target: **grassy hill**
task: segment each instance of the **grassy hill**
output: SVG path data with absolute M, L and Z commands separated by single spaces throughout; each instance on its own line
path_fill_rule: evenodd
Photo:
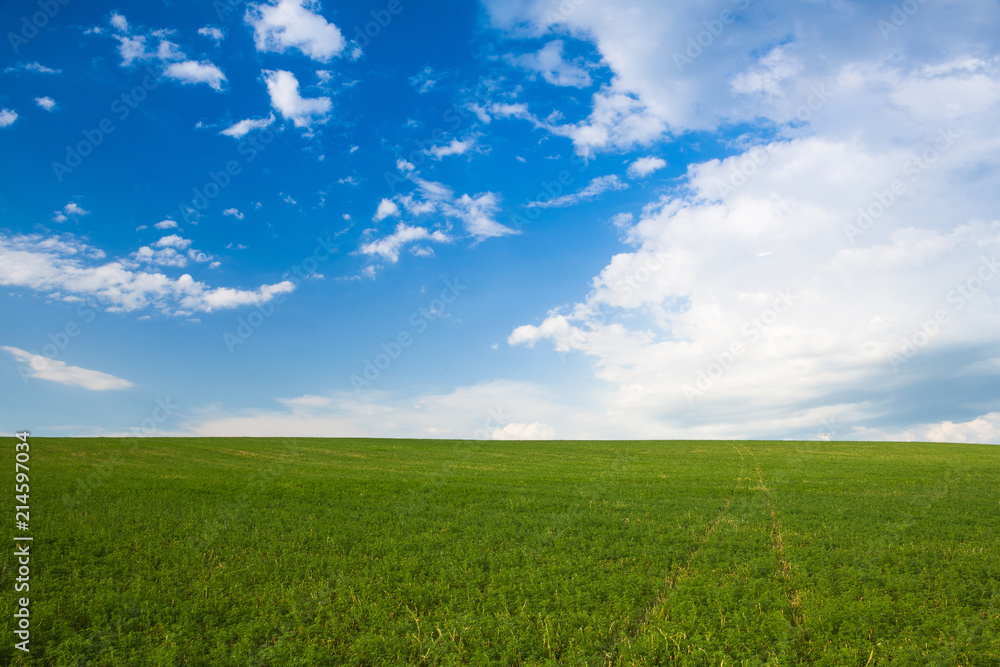
M 1000 665 L 1000 447 L 942 444 L 707 441 L 515 442 L 348 439 L 31 439 L 32 649 L 28 656 L 14 649 L 13 623 L 5 623 L 0 662 L 16 664 L 97 665 L 830 665 Z M 13 618 L 17 561 L 6 548 L 1 579 L 8 619 Z M 13 484 L 5 484 L 11 515 L 15 504 Z

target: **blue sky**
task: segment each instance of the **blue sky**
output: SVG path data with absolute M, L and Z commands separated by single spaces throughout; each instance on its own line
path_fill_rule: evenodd
M 480 3 L 399 1 L 341 3 L 289 0 L 201 3 L 15 2 L 0 6 L 0 286 L 1 429 L 45 435 L 292 435 L 493 438 L 800 438 L 1000 441 L 998 146 L 1000 64 L 997 3 L 818 3 L 488 0 Z

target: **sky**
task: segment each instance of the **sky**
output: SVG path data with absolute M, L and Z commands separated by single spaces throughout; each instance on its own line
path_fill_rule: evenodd
M 1000 5 L 992 1 L 821 2 L 597 0 L 170 1 L 8 0 L 0 9 L 0 430 L 38 435 L 349 436 L 485 439 L 852 439 L 1000 443 Z

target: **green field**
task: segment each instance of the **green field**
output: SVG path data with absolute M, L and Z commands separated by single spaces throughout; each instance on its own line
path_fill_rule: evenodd
M 706 441 L 507 442 L 341 439 L 31 439 L 31 653 L 13 649 L 16 560 L 6 547 L 0 586 L 5 593 L 3 664 L 104 665 L 626 665 L 1000 665 L 1000 446 L 936 444 Z M 4 484 L 13 520 L 14 484 Z M 5 454 L 13 483 L 12 438 Z

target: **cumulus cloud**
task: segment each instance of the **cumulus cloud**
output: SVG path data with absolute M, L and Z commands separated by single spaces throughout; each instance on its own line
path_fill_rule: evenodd
M 626 0 L 613 8 L 586 2 L 555 24 L 552 1 L 486 2 L 495 27 L 537 36 L 574 34 L 597 48 L 612 78 L 594 94 L 587 119 L 568 123 L 523 116 L 548 132 L 570 139 L 579 154 L 630 150 L 675 136 L 751 123 L 770 137 L 738 136 L 729 159 L 692 162 L 675 192 L 648 202 L 638 218 L 615 218 L 628 247 L 611 257 L 573 303 L 512 330 L 508 343 L 525 346 L 547 340 L 557 352 L 585 354 L 609 395 L 607 420 L 619 433 L 671 433 L 679 437 L 812 437 L 828 419 L 842 425 L 836 437 L 910 433 L 919 438 L 976 437 L 950 426 L 991 423 L 982 407 L 983 388 L 1000 374 L 995 358 L 1000 316 L 992 306 L 1000 281 L 985 281 L 1000 245 L 999 196 L 975 175 L 998 169 L 995 119 L 1000 111 L 1000 51 L 992 37 L 1000 23 L 1000 8 L 983 5 L 952 9 L 922 4 L 920 21 L 883 36 L 877 29 L 858 34 L 857 25 L 877 26 L 886 8 L 873 5 L 796 5 L 776 14 L 768 6 L 747 3 L 722 36 L 699 32 L 713 16 L 700 4 Z M 968 299 L 969 280 L 980 289 Z
M 35 101 L 38 106 L 47 111 L 52 111 L 56 106 L 56 102 L 50 97 L 44 96 L 46 97 L 36 97 Z
M 443 232 L 439 230 L 432 231 L 422 227 L 408 225 L 401 221 L 390 235 L 361 245 L 359 249 L 360 254 L 377 256 L 390 263 L 398 262 L 400 251 L 406 246 L 421 241 L 431 241 L 441 243 L 449 242 L 451 239 Z
M 127 19 L 121 13 L 113 12 L 109 20 L 110 24 L 116 30 L 120 32 L 126 33 L 129 31 L 129 27 Z
M 666 161 L 661 158 L 650 156 L 637 159 L 629 165 L 627 172 L 630 177 L 635 178 L 641 178 L 647 176 L 655 171 L 663 168 L 667 165 Z
M 6 108 L 0 109 L 0 127 L 6 127 L 11 125 L 18 119 L 18 114 L 13 110 Z
M 222 90 L 222 85 L 226 80 L 224 73 L 212 62 L 187 60 L 187 61 L 172 63 L 165 68 L 164 73 L 167 77 L 189 84 L 205 83 L 218 92 Z
M 223 215 L 233 217 L 239 220 L 244 219 L 245 215 L 236 208 L 228 208 L 223 211 Z
M 212 26 L 206 26 L 198 29 L 198 34 L 210 38 L 217 42 L 221 42 L 224 38 L 224 34 L 219 28 Z
M 124 35 L 117 35 L 116 38 L 119 42 L 119 54 L 122 59 L 121 65 L 124 67 L 130 67 L 135 61 L 149 59 L 152 54 L 148 51 L 146 43 L 146 37 L 142 35 L 132 37 Z
M 236 138 L 241 138 L 250 132 L 254 130 L 267 128 L 274 122 L 275 118 L 274 114 L 269 114 L 269 117 L 256 119 L 252 118 L 239 121 L 220 132 L 220 134 Z
M 590 75 L 584 68 L 566 61 L 563 56 L 564 44 L 563 40 L 553 40 L 536 53 L 523 55 L 509 58 L 513 63 L 535 73 L 541 74 L 544 80 L 553 85 L 582 88 L 590 86 L 592 82 Z
M 373 222 L 378 222 L 388 217 L 396 215 L 399 213 L 399 206 L 392 200 L 382 198 L 373 217 Z
M 59 223 L 65 222 L 71 217 L 76 218 L 87 215 L 90 213 L 74 202 L 69 202 L 60 210 L 54 211 L 53 221 Z
M 9 353 L 20 363 L 27 377 L 50 381 L 70 386 L 76 386 L 93 391 L 119 390 L 132 388 L 132 382 L 101 372 L 68 365 L 64 362 L 28 352 L 19 348 L 6 346 L 0 348 Z
M 470 138 L 463 140 L 453 139 L 449 144 L 437 146 L 432 146 L 424 152 L 437 160 L 447 156 L 456 155 L 462 155 L 472 148 L 475 144 L 475 138 Z
M 299 94 L 299 82 L 291 72 L 280 70 L 264 70 L 264 75 L 272 105 L 284 118 L 292 120 L 295 126 L 308 128 L 315 124 L 325 123 L 333 105 L 328 97 L 304 98 Z
M 189 239 L 185 239 L 175 234 L 171 234 L 160 239 L 153 244 L 157 247 L 168 247 L 178 249 L 186 249 L 191 246 L 192 243 Z
M 155 223 L 154 228 L 161 230 L 177 228 L 179 226 L 174 220 L 166 219 L 159 222 Z
M 187 240 L 175 235 L 166 236 L 143 253 L 143 257 L 102 262 L 105 253 L 86 244 L 73 235 L 49 236 L 38 234 L 9 236 L 0 234 L 0 285 L 29 289 L 52 298 L 72 301 L 84 297 L 94 298 L 106 304 L 110 311 L 132 311 L 153 307 L 167 313 L 211 312 L 215 310 L 267 302 L 279 294 L 294 291 L 294 284 L 287 281 L 248 290 L 209 286 L 185 274 L 173 279 L 160 272 L 135 269 L 136 261 L 158 257 L 165 262 L 178 262 L 178 248 L 188 247 Z M 203 253 L 192 253 L 190 247 L 187 257 L 200 261 L 209 257 Z
M 940 372 L 951 378 L 978 362 L 1000 329 L 1000 314 L 986 307 L 988 296 L 963 298 L 961 286 L 991 276 L 1000 251 L 1000 222 L 975 221 L 988 203 L 966 195 L 963 212 L 940 200 L 956 181 L 912 193 L 878 220 L 879 228 L 853 240 L 845 230 L 856 224 L 875 183 L 892 182 L 907 153 L 872 154 L 859 145 L 812 138 L 774 144 L 751 154 L 691 166 L 686 195 L 666 198 L 648 207 L 637 223 L 622 226 L 635 250 L 617 254 L 593 280 L 591 292 L 575 306 L 548 314 L 541 323 L 516 327 L 507 342 L 525 346 L 547 339 L 558 352 L 579 352 L 595 359 L 595 375 L 617 389 L 612 412 L 634 427 L 644 423 L 649 432 L 665 426 L 694 437 L 810 436 L 828 416 L 849 426 L 899 418 L 918 394 L 935 395 L 943 382 L 956 384 L 947 401 L 972 400 L 957 380 L 941 380 Z M 976 163 L 985 158 L 986 146 L 969 146 Z M 645 328 L 626 324 L 629 313 L 649 323 Z M 937 165 L 942 175 L 962 169 L 955 163 Z M 964 223 L 941 225 L 957 215 Z M 932 409 L 944 415 L 948 410 L 940 404 Z
M 269 4 L 249 4 L 244 19 L 253 28 L 256 49 L 261 52 L 274 52 L 283 53 L 289 49 L 296 49 L 316 61 L 327 62 L 341 53 L 345 45 L 345 41 L 339 29 L 318 13 L 321 9 L 319 3 L 313 0 L 278 0 Z

